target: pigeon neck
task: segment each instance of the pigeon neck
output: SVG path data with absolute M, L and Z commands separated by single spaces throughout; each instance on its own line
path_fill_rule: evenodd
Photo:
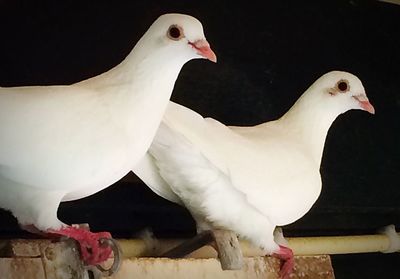
M 340 113 L 336 108 L 326 105 L 330 103 L 325 101 L 322 99 L 327 97 L 323 94 L 320 94 L 306 91 L 297 101 L 292 107 L 279 121 L 284 127 L 290 131 L 291 136 L 302 141 L 309 149 L 316 163 L 320 164 L 322 157 L 325 142 L 328 131 L 333 122 Z
M 109 97 L 110 103 L 116 105 L 122 113 L 125 107 L 127 111 L 131 111 L 131 105 L 143 107 L 148 113 L 158 111 L 164 111 L 170 98 L 175 82 L 182 67 L 189 59 L 183 55 L 177 55 L 171 48 L 165 47 L 157 47 L 150 41 L 146 40 L 144 36 L 136 45 L 129 55 L 117 66 L 102 74 L 79 83 L 78 85 L 93 89 L 97 92 L 102 92 Z
M 143 38 L 141 38 L 129 55 L 117 66 L 98 76 L 88 80 L 86 84 L 90 86 L 94 86 L 100 89 L 106 87 L 122 87 L 126 88 L 135 86 L 137 84 L 145 84 L 145 81 L 153 79 L 156 81 L 173 77 L 173 83 L 174 83 L 183 65 L 188 59 L 185 57 L 181 57 L 167 47 L 161 48 L 155 46 Z M 138 90 L 133 94 L 140 94 L 143 90 Z
M 145 146 L 150 146 L 151 140 L 155 133 L 165 111 L 169 100 L 171 96 L 175 82 L 182 67 L 187 60 L 187 57 L 178 55 L 168 47 L 160 48 L 155 47 L 142 39 L 137 44 L 128 56 L 117 66 L 103 74 L 88 80 L 82 82 L 77 85 L 87 87 L 103 95 L 104 101 L 110 109 L 110 115 L 115 119 L 115 123 L 121 127 L 132 140 L 140 141 Z
M 115 74 L 110 75 L 113 79 L 113 81 L 125 87 L 113 97 L 123 113 L 124 107 L 126 113 L 132 117 L 138 117 L 132 114 L 133 105 L 139 111 L 143 110 L 142 115 L 147 115 L 147 127 L 143 127 L 147 130 L 149 126 L 155 126 L 154 130 L 158 126 L 172 93 L 175 82 L 181 69 L 187 60 L 182 57 L 176 55 L 167 48 L 151 52 L 147 51 L 151 47 L 135 49 L 141 45 L 139 43 L 132 52 L 120 65 L 115 68 Z M 136 134 L 141 131 L 135 131 Z

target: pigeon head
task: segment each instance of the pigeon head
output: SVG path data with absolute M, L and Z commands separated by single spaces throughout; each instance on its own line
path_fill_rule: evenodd
M 375 110 L 369 101 L 364 88 L 360 80 L 354 75 L 347 72 L 337 71 L 333 71 L 324 75 L 317 80 L 312 87 L 316 87 L 318 92 L 324 94 L 323 98 L 326 99 L 326 103 L 336 109 L 340 114 L 352 109 L 357 109 L 364 110 L 374 115 Z
M 301 138 L 309 147 L 313 157 L 320 164 L 327 133 L 332 124 L 339 115 L 353 109 L 364 110 L 372 114 L 376 113 L 373 106 L 370 103 L 366 95 L 365 90 L 360 80 L 354 75 L 346 72 L 338 71 L 333 71 L 325 74 L 315 81 L 302 95 L 291 108 L 278 122 L 282 124 L 286 132 L 294 133 L 295 137 Z
M 180 14 L 164 14 L 157 19 L 151 26 L 142 38 L 148 45 L 152 45 L 153 49 L 157 49 L 162 53 L 163 57 L 181 59 L 186 62 L 192 59 L 199 58 L 207 59 L 213 62 L 216 62 L 217 58 L 206 39 L 204 34 L 202 25 L 199 20 L 191 16 Z

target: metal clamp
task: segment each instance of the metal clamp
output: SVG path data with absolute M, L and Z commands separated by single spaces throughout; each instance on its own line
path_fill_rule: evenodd
M 103 268 L 101 265 L 96 265 L 96 268 L 101 272 L 103 276 L 110 276 L 117 272 L 120 268 L 122 263 L 122 250 L 119 244 L 115 239 L 111 238 L 102 238 L 98 241 L 100 242 L 100 246 L 105 247 L 109 247 L 112 249 L 114 257 L 113 262 L 110 268 L 108 269 Z

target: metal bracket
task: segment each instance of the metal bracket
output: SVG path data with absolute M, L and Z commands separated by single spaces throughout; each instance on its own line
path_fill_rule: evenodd
M 237 236 L 234 232 L 226 230 L 208 230 L 210 231 L 205 231 L 197 235 L 193 238 L 162 254 L 161 257 L 175 258 L 179 258 L 183 257 L 200 248 L 206 245 L 210 244 L 217 250 L 222 270 L 240 270 L 243 266 L 243 255 L 238 241 Z

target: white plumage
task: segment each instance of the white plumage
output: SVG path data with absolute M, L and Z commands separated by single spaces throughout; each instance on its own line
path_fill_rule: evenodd
M 232 230 L 261 248 L 268 254 L 279 253 L 280 247 L 274 242 L 273 233 L 275 227 L 292 223 L 308 212 L 320 194 L 321 189 L 320 164 L 325 140 L 329 127 L 338 115 L 352 109 L 364 109 L 374 114 L 374 109 L 368 100 L 361 82 L 356 76 L 345 72 L 333 71 L 322 76 L 304 93 L 287 113 L 279 119 L 251 127 L 228 127 L 211 118 L 205 118 L 193 111 L 171 101 L 149 152 L 133 170 L 155 193 L 171 201 L 182 204 L 188 208 L 197 222 L 198 230 L 217 228 L 223 228 Z
M 40 86 L 0 88 L 0 207 L 10 210 L 22 225 L 33 225 L 40 230 L 59 229 L 62 225 L 56 215 L 58 206 L 61 201 L 78 199 L 95 193 L 117 181 L 130 171 L 134 165 L 144 155 L 151 143 L 169 100 L 176 79 L 183 65 L 192 58 L 207 58 L 215 62 L 216 58 L 205 39 L 201 23 L 193 17 L 177 14 L 167 14 L 158 18 L 140 40 L 122 63 L 107 72 L 100 75 L 69 86 Z

